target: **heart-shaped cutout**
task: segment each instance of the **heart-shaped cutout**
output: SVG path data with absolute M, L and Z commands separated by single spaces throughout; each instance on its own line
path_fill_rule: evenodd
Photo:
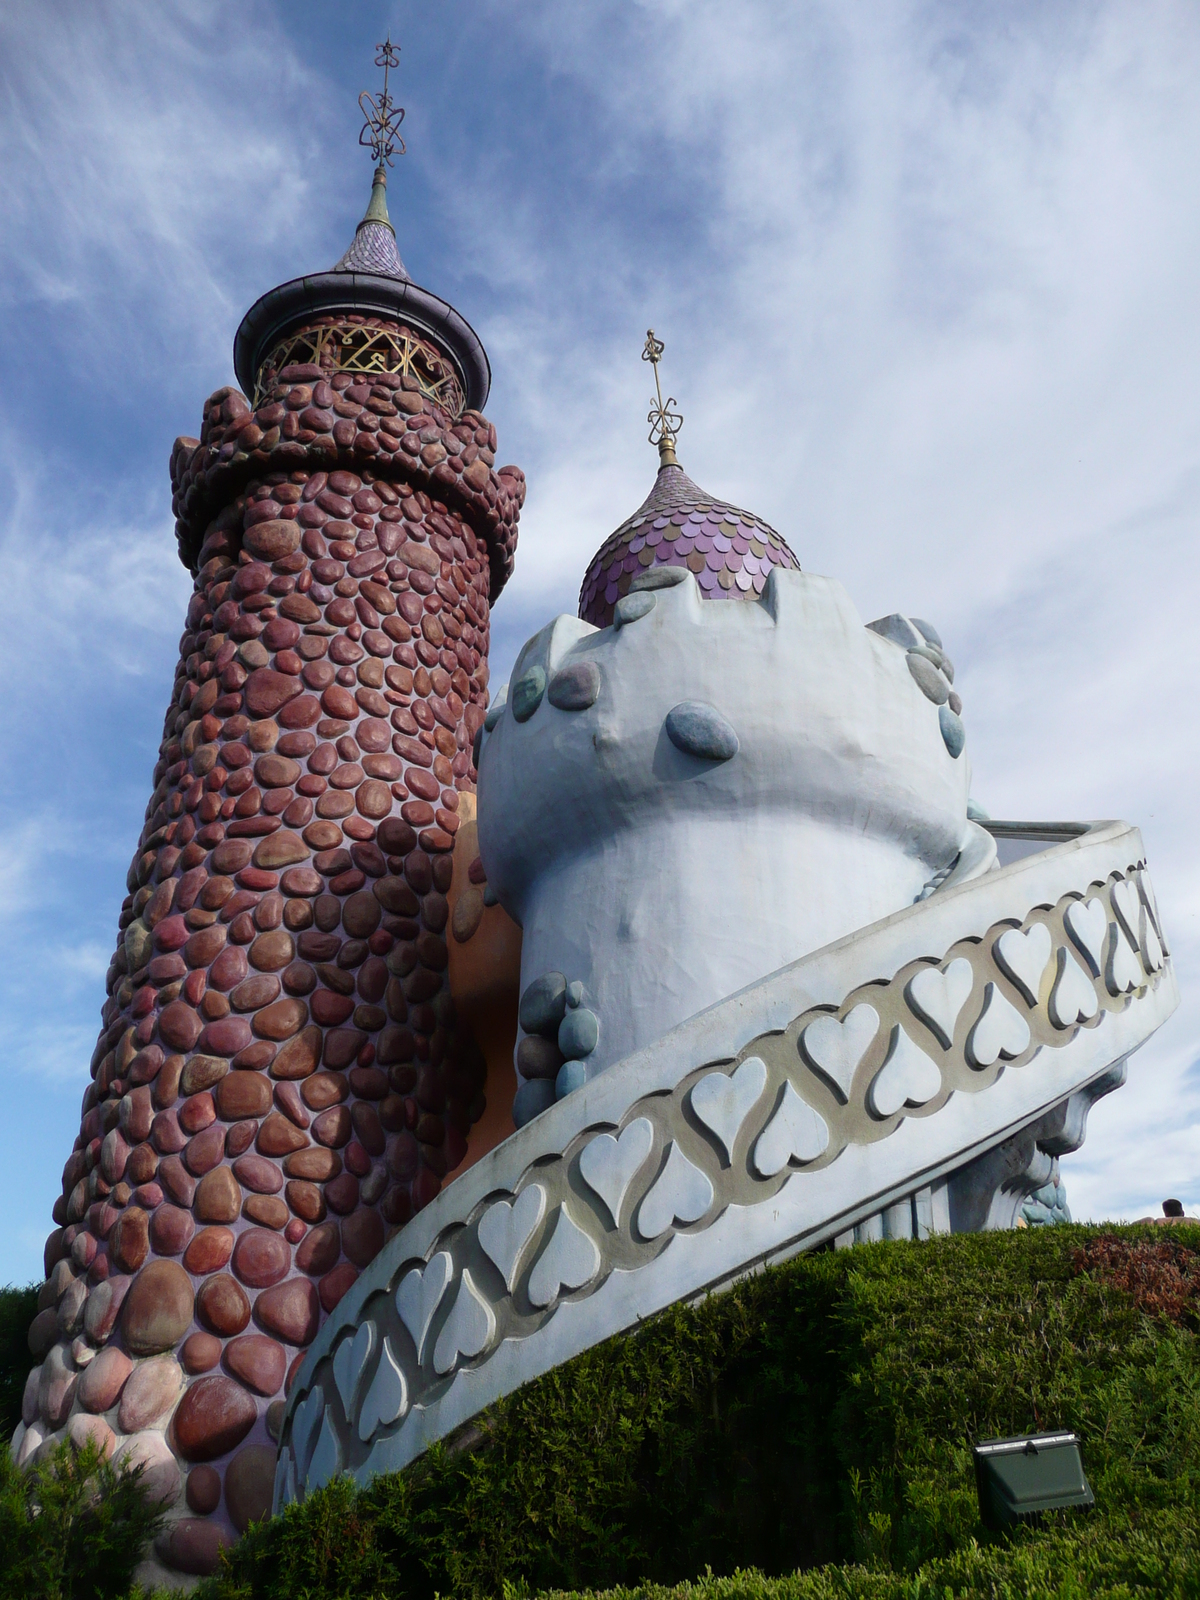
M 407 1385 L 403 1371 L 389 1340 L 385 1338 L 379 1364 L 360 1411 L 358 1426 L 359 1437 L 364 1443 L 369 1441 L 378 1429 L 392 1424 L 401 1417 L 407 1407 Z
M 754 1146 L 753 1163 L 755 1169 L 763 1179 L 773 1177 L 792 1161 L 802 1164 L 810 1162 L 825 1152 L 829 1142 L 829 1131 L 825 1120 L 801 1098 L 791 1082 L 787 1081 L 780 1101 L 772 1117 Z
M 800 1038 L 801 1051 L 808 1063 L 832 1089 L 842 1104 L 848 1103 L 854 1075 L 876 1035 L 879 1025 L 879 1015 L 873 1007 L 865 1003 L 856 1005 L 845 1018 L 840 1020 L 832 1015 L 820 1016 L 806 1026 Z
M 315 1386 L 297 1407 L 293 1415 L 291 1433 L 291 1443 L 297 1479 L 304 1479 L 316 1432 L 324 1411 L 325 1397 L 320 1386 Z
M 396 1291 L 395 1302 L 399 1316 L 412 1337 L 416 1350 L 418 1364 L 423 1360 L 425 1340 L 432 1320 L 443 1295 L 453 1275 L 453 1264 L 450 1255 L 443 1251 L 434 1256 L 425 1268 L 412 1269 L 404 1278 Z
M 1057 952 L 1057 972 L 1049 1000 L 1049 1016 L 1055 1027 L 1065 1029 L 1077 1023 L 1086 1022 L 1096 1015 L 1099 1005 L 1093 984 L 1067 949 L 1063 947 Z
M 686 1225 L 698 1220 L 709 1210 L 714 1198 L 714 1190 L 709 1177 L 686 1156 L 674 1141 L 669 1148 L 667 1160 L 660 1175 L 643 1200 L 638 1215 L 638 1230 L 644 1239 L 656 1238 L 674 1223 Z
M 653 1142 L 653 1126 L 647 1118 L 641 1116 L 629 1124 L 619 1136 L 600 1134 L 585 1146 L 579 1155 L 579 1170 L 585 1181 L 602 1199 L 612 1218 L 614 1226 L 619 1225 L 620 1212 L 630 1185 L 650 1154 Z
M 335 1350 L 332 1363 L 335 1385 L 342 1401 L 344 1417 L 350 1418 L 354 1394 L 361 1380 L 375 1343 L 375 1328 L 373 1323 L 367 1322 L 359 1327 L 353 1337 L 343 1338 Z
M 327 1407 L 320 1435 L 305 1477 L 306 1493 L 313 1493 L 332 1480 L 337 1474 L 341 1465 L 340 1445 L 330 1412 Z
M 870 1086 L 867 1099 L 868 1108 L 872 1115 L 881 1119 L 891 1116 L 905 1106 L 919 1108 L 933 1098 L 941 1089 L 941 1073 L 935 1062 L 911 1040 L 905 1030 L 898 1025 L 893 1028 L 887 1058 Z
M 1135 952 L 1130 944 L 1124 931 L 1119 924 L 1113 924 L 1105 973 L 1105 983 L 1110 994 L 1117 996 L 1128 993 L 1142 985 L 1143 973 Z
M 999 967 L 1014 984 L 1030 1006 L 1037 1006 L 1042 978 L 1052 953 L 1053 943 L 1049 929 L 1043 923 L 1036 923 L 1026 931 L 1014 928 L 1008 930 L 997 939 L 992 949 Z
M 1169 951 L 1163 932 L 1162 923 L 1153 886 L 1148 874 L 1145 870 L 1140 870 L 1136 875 L 1139 894 L 1153 926 L 1161 952 L 1164 958 Z
M 752 1056 L 743 1061 L 731 1075 L 718 1072 L 711 1073 L 694 1085 L 690 1097 L 691 1107 L 697 1117 L 718 1139 L 727 1162 L 731 1161 L 737 1138 L 748 1115 L 760 1097 L 767 1081 L 767 1068 L 760 1058 Z
M 549 1238 L 530 1275 L 528 1293 L 532 1304 L 541 1307 L 551 1304 L 563 1290 L 570 1291 L 586 1286 L 595 1276 L 601 1265 L 601 1254 L 596 1244 L 573 1217 L 565 1200 L 561 1205 Z
M 951 1048 L 958 1016 L 969 998 L 974 982 L 973 968 L 967 959 L 960 957 L 951 962 L 944 972 L 935 967 L 924 967 L 910 979 L 905 991 L 909 1005 L 917 1017 L 929 1027 L 945 1049 Z
M 992 1066 L 998 1060 L 1013 1061 L 1028 1048 L 1031 1036 L 1028 1024 L 994 983 L 988 982 L 985 987 L 982 1010 L 966 1039 L 966 1054 L 969 1065 L 978 1070 Z
M 1144 963 L 1149 974 L 1162 970 L 1165 963 L 1162 946 L 1153 920 L 1143 906 L 1141 929 L 1141 945 Z
M 443 1376 L 452 1370 L 460 1358 L 469 1360 L 480 1354 L 490 1343 L 495 1333 L 496 1321 L 492 1308 L 476 1286 L 468 1269 L 464 1268 L 453 1304 L 436 1341 L 433 1358 L 435 1370 Z
M 271 1511 L 272 1516 L 279 1515 L 284 1506 L 293 1502 L 298 1498 L 294 1464 L 289 1446 L 283 1445 L 279 1452 L 274 1483 Z
M 1127 879 L 1120 879 L 1113 882 L 1110 893 L 1113 906 L 1128 936 L 1133 944 L 1138 945 L 1140 900 L 1132 883 Z
M 477 1230 L 480 1245 L 499 1270 L 510 1293 L 513 1288 L 521 1255 L 543 1218 L 546 1208 L 546 1193 L 540 1184 L 531 1184 L 512 1201 L 498 1201 L 485 1212 L 478 1223 Z
M 1083 901 L 1074 901 L 1065 909 L 1064 922 L 1072 940 L 1083 957 L 1093 977 L 1099 976 L 1103 966 L 1104 950 L 1109 928 L 1108 907 L 1099 899 L 1094 897 Z

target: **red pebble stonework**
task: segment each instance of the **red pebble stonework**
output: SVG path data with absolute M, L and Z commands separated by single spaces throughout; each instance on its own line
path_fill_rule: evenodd
M 484 1058 L 457 1026 L 447 984 L 447 903 L 460 794 L 473 788 L 472 743 L 487 710 L 489 608 L 510 571 L 525 480 L 517 468 L 494 469 L 495 430 L 453 384 L 431 385 L 428 374 L 451 370 L 444 351 L 418 328 L 334 310 L 311 318 L 321 362 L 260 366 L 257 406 L 231 387 L 207 401 L 200 440 L 179 439 L 170 462 L 180 550 L 196 579 L 145 826 L 131 866 L 79 1137 L 65 1167 L 31 1344 L 41 1365 L 29 1379 L 16 1450 L 25 1462 L 60 1439 L 78 1412 L 111 1430 L 111 1446 L 146 1461 L 172 1511 L 157 1555 L 178 1572 L 210 1571 L 221 1547 L 270 1507 L 276 1431 L 288 1383 L 323 1320 L 395 1228 L 428 1203 L 465 1156 L 467 1132 L 483 1110 Z M 339 370 L 340 347 L 380 329 L 402 334 L 420 359 L 405 372 Z

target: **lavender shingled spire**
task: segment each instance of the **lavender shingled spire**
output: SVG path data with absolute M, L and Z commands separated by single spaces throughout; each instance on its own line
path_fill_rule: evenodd
M 369 205 L 350 246 L 332 270 L 336 272 L 359 272 L 411 281 L 398 252 L 394 229 L 389 218 L 386 201 L 386 174 L 382 163 L 375 172 Z

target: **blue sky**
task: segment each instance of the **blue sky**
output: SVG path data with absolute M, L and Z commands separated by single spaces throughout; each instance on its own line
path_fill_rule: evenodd
M 994 816 L 1125 817 L 1141 825 L 1185 995 L 1179 1013 L 1134 1062 L 1129 1087 L 1097 1108 L 1086 1148 L 1064 1164 L 1072 1207 L 1082 1216 L 1144 1215 L 1169 1192 L 1200 1208 L 1200 871 L 1194 846 L 1198 760 L 1200 441 L 1200 185 L 1200 12 L 1187 3 L 929 4 L 746 0 L 448 0 L 422 9 L 376 4 L 63 0 L 0 12 L 0 1094 L 1 1281 L 32 1278 L 78 1119 L 126 870 L 148 793 L 190 583 L 175 558 L 166 463 L 176 434 L 197 432 L 203 399 L 231 378 L 231 337 L 247 305 L 278 281 L 332 264 L 349 240 L 370 188 L 356 95 L 375 84 L 374 44 L 389 28 L 403 48 L 396 88 L 410 150 L 391 177 L 390 207 L 409 272 L 466 314 L 489 348 L 500 451 L 530 478 L 516 572 L 493 618 L 493 681 L 502 682 L 520 643 L 556 611 L 572 611 L 587 558 L 644 497 L 657 461 L 644 439 L 648 373 L 638 358 L 648 324 L 666 341 L 665 378 L 686 415 L 680 457 L 697 482 L 767 517 L 808 568 L 841 578 L 865 619 L 899 608 L 934 620 L 957 663 L 978 798 Z

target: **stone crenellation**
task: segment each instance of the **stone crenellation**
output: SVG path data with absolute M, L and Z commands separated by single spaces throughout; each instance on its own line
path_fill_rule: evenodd
M 484 1057 L 456 1025 L 447 977 L 448 894 L 462 792 L 473 790 L 472 744 L 487 711 L 489 608 L 510 570 L 525 480 L 517 468 L 494 469 L 495 430 L 478 411 L 451 416 L 406 373 L 355 373 L 294 365 L 281 370 L 256 411 L 237 389 L 220 389 L 206 404 L 200 440 L 178 440 L 171 462 L 180 551 L 196 578 L 145 825 L 132 865 L 82 1119 L 44 1256 L 47 1278 L 30 1341 L 40 1362 L 26 1392 L 19 1460 L 69 1433 L 146 1463 L 156 1492 L 178 1502 L 159 1552 L 177 1571 L 210 1571 L 220 1546 L 268 1508 L 285 1387 L 322 1322 L 395 1228 L 427 1204 L 466 1155 L 468 1130 L 483 1111 Z
M 478 411 L 465 410 L 457 416 L 421 390 L 423 380 L 413 372 L 360 373 L 333 369 L 334 344 L 323 346 L 329 367 L 307 364 L 284 367 L 256 410 L 237 388 L 221 389 L 208 400 L 200 440 L 179 438 L 171 460 L 173 503 L 181 560 L 195 573 L 210 554 L 230 547 L 246 484 L 274 472 L 321 469 L 387 478 L 398 469 L 407 485 L 436 499 L 465 518 L 485 547 L 490 576 L 488 598 L 495 601 L 513 569 L 519 513 L 524 500 L 524 476 L 517 467 L 494 468 L 495 429 Z M 376 318 L 321 319 L 321 325 L 388 328 Z

